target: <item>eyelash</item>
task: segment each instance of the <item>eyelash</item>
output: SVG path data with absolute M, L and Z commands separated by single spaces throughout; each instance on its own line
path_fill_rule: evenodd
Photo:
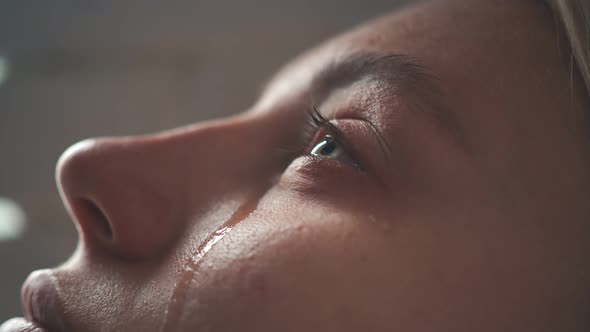
M 315 105 L 307 112 L 307 117 L 303 132 L 303 146 L 301 150 L 305 155 L 309 155 L 314 146 L 318 138 L 321 138 L 327 135 L 330 135 L 334 141 L 346 151 L 354 161 L 354 166 L 360 169 L 357 159 L 352 152 L 351 145 L 343 132 L 320 112 Z

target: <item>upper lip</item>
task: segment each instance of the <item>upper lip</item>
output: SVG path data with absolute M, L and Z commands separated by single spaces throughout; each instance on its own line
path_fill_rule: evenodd
M 23 285 L 21 293 L 23 308 L 26 319 L 45 329 L 53 332 L 64 331 L 63 323 L 60 311 L 60 305 L 58 295 L 56 278 L 51 270 L 40 270 L 31 273 Z

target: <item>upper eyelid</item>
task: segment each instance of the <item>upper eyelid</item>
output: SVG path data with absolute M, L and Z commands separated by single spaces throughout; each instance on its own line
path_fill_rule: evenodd
M 363 173 L 366 172 L 364 160 L 360 158 L 361 154 L 357 150 L 356 144 L 351 143 L 347 134 L 346 134 L 336 125 L 329 120 L 314 106 L 312 106 L 310 111 L 308 111 L 308 116 L 307 127 L 313 127 L 313 134 L 306 133 L 307 138 L 305 141 L 303 154 L 307 155 L 314 146 L 314 139 L 319 137 L 319 130 L 325 130 L 327 135 L 331 136 L 337 144 L 341 145 L 341 146 L 349 157 L 355 168 Z M 349 120 L 352 118 L 343 118 L 341 119 L 333 119 L 336 120 Z M 353 119 L 356 120 L 362 121 L 359 119 Z
M 322 129 L 332 136 L 335 141 L 343 146 L 346 150 L 350 150 L 350 144 L 345 136 L 340 129 L 329 120 L 319 111 L 315 105 L 312 106 L 312 110 L 308 111 L 307 122 L 304 133 L 305 137 L 305 147 L 309 149 L 309 145 L 313 144 L 312 140 L 317 136 L 318 130 Z
M 333 114 L 335 118 L 332 120 L 343 120 L 345 119 L 362 121 L 368 126 L 377 139 L 379 148 L 383 155 L 386 163 L 390 164 L 392 160 L 393 149 L 381 130 L 371 121 L 354 113 L 348 113 L 334 112 Z M 338 127 L 331 123 L 323 113 L 314 105 L 312 109 L 310 116 L 316 117 L 316 120 L 327 126 L 329 126 L 328 131 L 332 132 L 336 135 L 335 139 L 341 143 L 352 153 L 354 152 L 353 145 L 349 143 L 347 138 Z M 356 152 L 353 157 L 357 158 Z
M 330 132 L 334 131 L 330 125 L 328 120 L 319 112 L 315 106 L 311 106 L 309 110 L 306 111 L 305 124 L 304 122 L 301 140 L 303 153 L 309 148 L 317 134 L 320 129 L 324 129 Z
M 303 146 L 299 153 L 299 157 L 309 157 L 315 159 L 319 159 L 308 154 L 314 139 L 319 137 L 320 130 L 324 129 L 326 134 L 336 135 L 335 139 L 342 147 L 354 163 L 353 167 L 360 173 L 375 180 L 383 188 L 388 187 L 385 183 L 385 176 L 390 168 L 396 169 L 398 167 L 389 163 L 393 156 L 393 151 L 378 127 L 372 122 L 362 116 L 365 113 L 357 113 L 350 109 L 346 112 L 330 112 L 326 110 L 330 115 L 330 119 L 316 107 L 310 106 L 306 112 L 307 118 L 307 122 L 305 128 L 309 130 L 313 129 L 313 136 L 307 135 L 308 139 L 304 141 Z M 314 112 L 318 117 L 314 120 Z M 372 151 L 376 151 L 374 157 Z

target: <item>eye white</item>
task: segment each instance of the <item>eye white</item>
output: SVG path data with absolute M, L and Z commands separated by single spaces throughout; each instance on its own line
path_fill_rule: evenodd
M 344 149 L 340 145 L 334 138 L 329 135 L 325 135 L 322 140 L 317 143 L 313 148 L 310 153 L 312 156 L 316 156 L 331 159 L 337 159 L 342 157 L 345 153 Z

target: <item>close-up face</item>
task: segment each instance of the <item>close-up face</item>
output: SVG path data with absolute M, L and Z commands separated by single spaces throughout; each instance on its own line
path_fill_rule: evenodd
M 79 245 L 72 257 L 59 268 L 32 273 L 22 291 L 27 320 L 49 331 L 538 331 L 585 331 L 589 329 L 590 291 L 590 193 L 589 152 L 580 79 L 573 72 L 551 11 L 539 1 L 446 0 L 422 2 L 378 18 L 314 48 L 291 62 L 268 83 L 256 104 L 239 115 L 144 136 L 89 139 L 74 145 L 64 153 L 57 164 L 57 183 L 65 205 L 79 232 Z M 21 331 L 34 325 L 16 318 L 3 326 L 7 331 Z

